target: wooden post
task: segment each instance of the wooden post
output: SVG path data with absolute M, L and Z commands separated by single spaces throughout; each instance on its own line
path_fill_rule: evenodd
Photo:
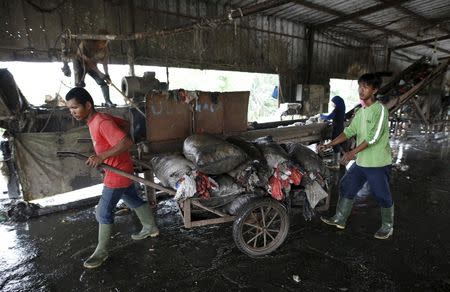
M 186 228 L 190 228 L 191 226 L 191 203 L 190 199 L 187 199 L 183 201 L 183 219 L 184 225 Z
M 156 199 L 155 189 L 146 185 L 145 186 L 145 192 L 147 197 L 148 203 L 149 201 L 150 206 L 155 207 L 157 203 L 157 197 Z M 154 174 L 152 170 L 149 170 L 144 172 L 144 178 L 149 181 L 154 182 Z
M 387 51 L 385 63 L 385 70 L 387 71 L 389 70 L 391 57 L 392 51 L 390 48 L 387 48 Z
M 414 97 L 413 99 L 411 99 L 416 110 L 419 115 L 425 123 L 428 129 L 429 123 L 426 118 L 421 109 L 419 104 L 418 103 Z

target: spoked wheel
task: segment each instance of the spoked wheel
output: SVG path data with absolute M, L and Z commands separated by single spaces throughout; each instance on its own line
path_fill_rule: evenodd
M 233 225 L 233 237 L 237 246 L 241 251 L 250 256 L 255 257 L 266 255 L 278 248 L 284 241 L 287 235 L 289 227 L 289 217 L 286 208 L 281 204 L 275 200 L 270 198 L 265 198 L 252 201 L 242 209 Z

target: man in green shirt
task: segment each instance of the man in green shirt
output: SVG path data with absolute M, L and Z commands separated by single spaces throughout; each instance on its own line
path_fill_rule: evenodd
M 330 218 L 321 217 L 321 220 L 327 224 L 335 226 L 340 229 L 344 229 L 352 208 L 354 198 L 367 180 L 374 196 L 381 207 L 382 226 L 373 236 L 378 239 L 387 239 L 393 234 L 394 212 L 394 206 L 389 186 L 389 177 L 392 160 L 389 138 L 388 110 L 379 102 L 375 100 L 375 96 L 382 83 L 381 76 L 375 73 L 369 73 L 361 76 L 358 81 L 359 87 L 359 95 L 363 107 L 356 112 L 350 125 L 344 129 L 343 133 L 327 144 L 319 145 L 319 149 L 325 149 L 341 143 L 355 136 L 357 147 L 344 154 L 341 162 L 345 164 L 356 158 L 356 162 L 351 166 L 340 182 L 340 195 L 336 209 L 336 214 Z

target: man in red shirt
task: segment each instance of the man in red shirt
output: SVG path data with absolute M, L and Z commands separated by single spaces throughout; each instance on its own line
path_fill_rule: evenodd
M 89 157 L 86 164 L 92 167 L 97 167 L 101 164 L 104 163 L 129 173 L 133 173 L 133 164 L 130 155 L 128 151 L 133 144 L 127 133 L 128 122 L 119 118 L 103 113 L 96 112 L 92 97 L 84 88 L 77 87 L 70 90 L 66 96 L 66 103 L 73 117 L 77 120 L 85 120 L 88 126 L 96 154 Z M 98 245 L 95 251 L 84 263 L 84 267 L 89 268 L 95 268 L 100 266 L 108 257 L 108 247 L 111 236 L 112 228 L 114 221 L 114 215 L 113 211 L 120 198 L 132 209 L 134 209 L 140 220 L 143 226 L 142 230 L 137 234 L 132 235 L 133 240 L 138 240 L 159 235 L 159 231 L 155 223 L 154 217 L 149 207 L 138 195 L 136 189 L 132 180 L 106 170 L 104 180 L 104 186 L 101 197 L 96 209 L 96 218 L 99 223 Z

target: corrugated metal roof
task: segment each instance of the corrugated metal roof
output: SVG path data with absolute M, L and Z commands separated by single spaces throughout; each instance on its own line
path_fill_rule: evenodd
M 394 23 L 402 22 L 406 19 L 410 18 L 412 17 L 400 11 L 396 8 L 389 8 L 384 10 L 378 11 L 368 15 L 360 17 L 359 19 L 366 21 L 379 26 L 384 26 L 382 27 L 388 26 Z
M 419 0 L 415 0 L 406 3 L 402 5 L 404 7 L 424 17 L 431 18 L 431 19 L 436 18 L 450 18 L 450 2 L 447 0 L 437 0 L 429 1 Z
M 323 0 L 298 0 L 267 10 L 263 14 L 305 24 L 318 25 L 332 21 L 330 26 L 320 29 L 328 29 L 366 38 L 372 38 L 376 41 L 388 39 L 391 47 L 442 36 L 450 34 L 450 0 L 437 0 L 427 1 L 421 0 L 403 1 L 395 6 L 380 0 L 339 0 L 335 1 Z M 407 48 L 419 54 L 430 51 L 425 44 Z M 364 15 L 340 21 L 343 16 L 358 12 L 365 11 Z M 450 52 L 450 45 L 448 41 L 440 41 L 437 46 Z M 249 1 L 233 1 L 233 5 L 239 6 Z M 375 9 L 380 6 L 385 8 L 379 10 Z M 368 8 L 375 7 L 372 13 Z M 447 54 L 442 51 L 438 54 Z M 252 1 L 256 3 L 262 1 Z M 439 22 L 439 27 L 435 26 Z
M 174 0 L 167 1 L 149 0 L 136 0 L 131 2 L 135 5 L 133 19 L 120 8 L 127 1 L 107 1 L 102 5 L 87 9 L 90 0 L 63 1 L 62 6 L 53 13 L 37 12 L 28 1 L 0 1 L 0 21 L 3 25 L 0 35 L 1 48 L 18 55 L 23 51 L 42 51 L 43 55 L 49 48 L 54 49 L 55 40 L 65 28 L 71 28 L 73 33 L 91 32 L 105 26 L 114 33 L 131 31 L 133 24 L 136 31 L 145 31 L 151 29 L 160 29 L 187 25 L 199 18 L 219 18 L 228 14 L 229 10 L 256 4 L 273 4 L 271 9 L 252 13 L 247 17 L 236 22 L 248 28 L 257 30 L 257 36 L 274 34 L 295 39 L 292 46 L 293 56 L 298 57 L 302 54 L 302 44 L 305 30 L 303 24 L 315 26 L 321 32 L 339 38 L 340 34 L 355 41 L 357 45 L 365 46 L 374 42 L 384 46 L 387 41 L 391 48 L 419 41 L 430 40 L 426 45 L 412 46 L 401 50 L 420 53 L 434 45 L 433 39 L 450 35 L 450 0 L 389 0 L 334 0 L 292 0 L 288 1 L 276 0 Z M 443 50 L 438 53 L 450 55 L 450 45 L 448 39 L 437 43 Z M 392 7 L 394 2 L 402 5 Z M 46 1 L 40 1 L 44 8 Z M 47 6 L 53 7 L 52 0 Z M 149 43 L 145 45 L 153 48 Z M 363 15 L 357 16 L 362 11 Z
M 353 13 L 360 10 L 361 10 L 380 3 L 379 2 L 374 0 L 360 1 L 362 0 L 340 0 L 336 1 L 322 0 L 310 0 L 306 1 L 309 2 L 325 7 L 347 14 Z
M 265 15 L 269 15 L 287 19 L 289 20 L 306 24 L 315 24 L 325 20 L 329 20 L 333 19 L 333 16 L 327 13 L 315 10 L 307 7 L 301 6 L 297 4 L 291 5 L 293 4 L 286 4 L 280 7 L 287 8 L 280 11 L 278 11 L 278 6 L 277 8 L 273 8 L 264 12 Z

